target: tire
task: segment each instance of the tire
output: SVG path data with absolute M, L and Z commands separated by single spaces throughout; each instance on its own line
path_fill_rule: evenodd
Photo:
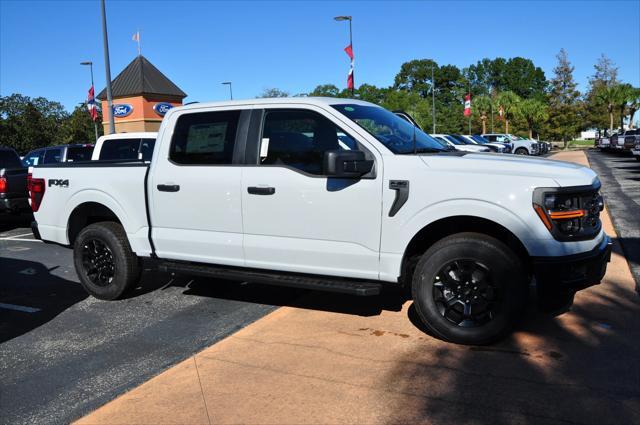
M 638 161 L 640 161 L 640 156 L 637 156 L 636 154 L 635 159 Z
M 468 345 L 479 345 L 488 344 L 498 340 L 510 331 L 523 311 L 527 301 L 528 281 L 522 262 L 506 245 L 494 238 L 479 233 L 460 233 L 442 239 L 429 248 L 418 261 L 412 280 L 412 295 L 417 313 L 421 320 L 434 335 L 446 341 Z M 450 308 L 445 307 L 445 302 L 449 300 Z M 471 308 L 464 307 L 465 301 Z M 453 291 L 446 289 L 453 287 Z
M 529 155 L 529 153 L 527 149 L 522 147 L 521 148 L 517 148 L 514 153 L 517 155 Z
M 132 251 L 125 232 L 120 224 L 112 222 L 101 222 L 87 226 L 79 233 L 74 244 L 74 264 L 81 284 L 88 293 L 96 298 L 104 300 L 114 300 L 123 296 L 132 285 L 138 282 L 141 272 L 141 266 L 139 258 Z

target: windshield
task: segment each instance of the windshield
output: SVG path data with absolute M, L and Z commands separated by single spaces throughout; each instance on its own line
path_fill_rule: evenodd
M 475 135 L 474 135 L 470 137 L 478 143 L 481 144 L 485 144 L 489 143 L 489 141 L 481 136 Z
M 450 135 L 445 135 L 444 137 L 452 143 L 456 145 L 463 145 L 466 144 L 456 138 Z
M 414 134 L 415 136 L 415 152 L 439 152 L 448 150 L 442 143 L 436 140 L 408 122 L 391 112 L 379 107 L 353 104 L 339 104 L 331 106 L 356 123 L 383 144 L 389 149 L 396 154 L 406 154 L 414 152 Z

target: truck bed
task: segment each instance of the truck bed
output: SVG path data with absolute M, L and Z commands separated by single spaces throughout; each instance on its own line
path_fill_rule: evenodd
M 90 208 L 92 203 L 99 203 L 109 208 L 122 224 L 126 232 L 133 251 L 140 256 L 147 256 L 152 252 L 149 240 L 149 226 L 146 197 L 146 181 L 149 164 L 141 161 L 90 161 L 35 166 L 32 173 L 32 179 L 45 179 L 45 192 L 40 208 L 34 215 L 42 239 L 69 246 L 68 224 L 73 218 L 73 212 L 81 208 Z

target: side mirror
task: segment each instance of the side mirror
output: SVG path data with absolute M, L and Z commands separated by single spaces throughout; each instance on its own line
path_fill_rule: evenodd
M 324 153 L 324 161 L 323 166 L 324 174 L 331 177 L 346 178 L 358 178 L 370 172 L 373 168 L 374 161 L 366 159 L 364 152 L 357 150 L 331 150 Z

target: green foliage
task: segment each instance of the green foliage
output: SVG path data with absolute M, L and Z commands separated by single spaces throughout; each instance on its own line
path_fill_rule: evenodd
M 265 88 L 261 94 L 256 97 L 259 98 L 283 98 L 291 96 L 288 92 L 281 90 L 277 88 Z
M 529 132 L 529 138 L 533 138 L 534 129 L 549 117 L 547 104 L 537 99 L 524 99 L 518 106 L 517 114 L 526 121 Z
M 521 101 L 520 97 L 515 93 L 511 91 L 505 91 L 500 93 L 496 97 L 495 102 L 498 109 L 502 109 L 503 113 L 503 117 L 505 124 L 505 133 L 509 133 L 509 121 L 513 119 L 514 115 L 517 113 L 519 105 Z
M 577 86 L 573 78 L 573 74 L 574 68 L 569 61 L 568 56 L 565 50 L 562 48 L 557 56 L 558 64 L 554 69 L 554 77 L 551 81 L 551 89 L 548 100 L 549 104 L 549 134 L 556 140 L 563 140 L 566 149 L 568 142 L 578 133 L 581 128 L 581 105 L 579 101 L 580 95 L 576 87 Z
M 95 143 L 96 141 L 95 128 L 97 127 L 99 138 L 103 133 L 103 126 L 100 124 L 102 120 L 100 111 L 98 111 L 97 126 L 94 128 L 94 121 L 92 120 L 85 104 L 78 104 L 69 117 L 63 123 L 61 131 L 62 135 L 62 139 L 60 142 L 64 144 L 79 143 Z
M 465 78 L 471 82 L 472 92 L 478 94 L 492 94 L 504 91 L 511 91 L 521 97 L 525 98 L 534 97 L 539 99 L 543 99 L 547 88 L 547 81 L 544 73 L 541 68 L 535 66 L 531 60 L 520 57 L 507 59 L 499 58 L 492 59 L 485 58 L 475 64 L 470 66 L 464 70 Z

